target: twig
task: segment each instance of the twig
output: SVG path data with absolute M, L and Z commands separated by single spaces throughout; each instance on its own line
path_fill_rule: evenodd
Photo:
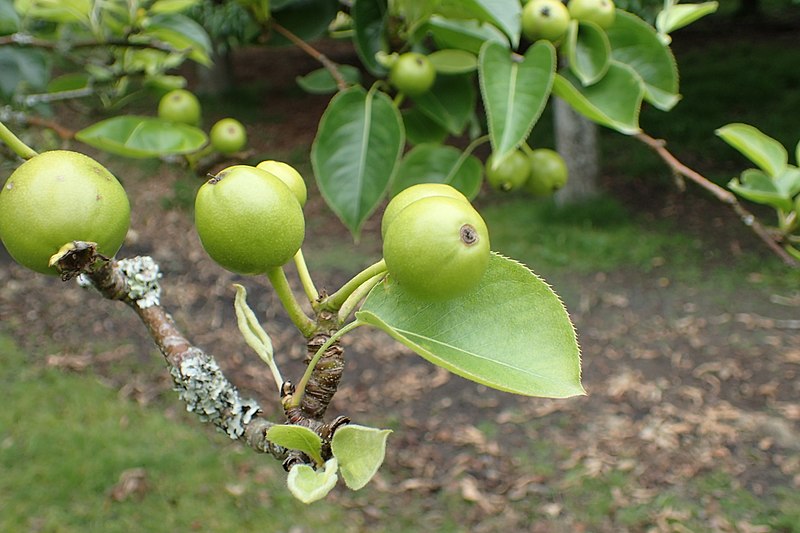
M 74 138 L 76 132 L 51 120 L 36 116 L 26 116 L 25 120 L 28 124 L 51 129 L 63 140 L 70 140 Z
M 177 49 L 166 43 L 156 40 L 137 42 L 124 39 L 111 39 L 103 41 L 93 40 L 81 40 L 66 44 L 63 42 L 40 39 L 24 33 L 16 33 L 5 36 L 0 36 L 0 46 L 7 45 L 13 45 L 26 46 L 64 52 L 71 49 L 109 47 L 114 46 L 144 49 L 152 49 L 169 53 L 179 53 L 186 54 L 191 49 Z
M 93 286 L 106 298 L 123 302 L 133 309 L 142 321 L 168 364 L 169 370 L 181 399 L 186 402 L 188 410 L 197 414 L 202 421 L 210 422 L 233 439 L 243 440 L 250 448 L 262 453 L 269 453 L 281 461 L 287 457 L 287 450 L 268 441 L 265 433 L 274 424 L 260 417 L 260 406 L 255 400 L 242 398 L 236 387 L 227 380 L 213 357 L 191 343 L 178 329 L 170 315 L 159 304 L 160 291 L 158 266 L 150 257 L 138 257 L 118 261 L 112 260 L 88 272 L 87 276 Z
M 729 191 L 721 187 L 679 161 L 672 153 L 667 150 L 665 140 L 656 139 L 645 133 L 639 133 L 634 136 L 653 150 L 677 173 L 687 178 L 708 191 L 722 202 L 730 206 L 737 214 L 745 225 L 751 228 L 760 239 L 787 265 L 794 268 L 800 268 L 800 262 L 789 255 L 779 244 L 757 218 L 739 203 L 735 195 Z
M 338 64 L 304 41 L 292 32 L 278 23 L 273 19 L 270 24 L 274 29 L 306 53 L 319 62 L 326 68 L 334 79 L 339 90 L 343 90 L 347 89 L 348 85 L 338 68 Z

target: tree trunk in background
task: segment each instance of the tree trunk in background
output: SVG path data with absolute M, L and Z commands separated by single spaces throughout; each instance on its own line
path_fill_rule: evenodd
M 569 173 L 567 184 L 554 195 L 557 205 L 563 205 L 586 200 L 596 196 L 598 192 L 599 156 L 597 137 L 597 125 L 574 111 L 569 104 L 557 97 L 553 99 L 554 105 L 554 117 L 555 141 L 556 149 L 566 161 Z
M 229 51 L 222 52 L 214 51 L 211 58 L 213 62 L 210 68 L 202 65 L 197 65 L 196 69 L 198 81 L 197 93 L 212 96 L 219 96 L 229 91 L 232 87 L 233 73 L 232 58 Z

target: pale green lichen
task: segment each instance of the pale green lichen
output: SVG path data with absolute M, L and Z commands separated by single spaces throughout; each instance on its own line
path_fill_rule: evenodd
M 173 367 L 170 371 L 180 397 L 187 405 L 187 411 L 196 413 L 202 421 L 212 423 L 232 439 L 238 439 L 244 434 L 246 425 L 250 422 L 259 409 L 258 403 L 254 400 L 241 398 L 236 388 L 225 377 L 215 360 L 201 350 L 193 348 L 182 359 L 180 367 Z
M 147 308 L 152 306 L 159 305 L 161 289 L 158 281 L 161 277 L 158 264 L 149 256 L 141 256 L 122 260 L 117 263 L 119 271 L 125 278 L 128 298 L 133 301 L 141 308 Z

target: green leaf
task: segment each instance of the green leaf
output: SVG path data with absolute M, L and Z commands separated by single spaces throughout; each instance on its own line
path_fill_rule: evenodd
M 756 168 L 743 171 L 739 179 L 735 178 L 729 182 L 728 187 L 740 196 L 754 202 L 771 206 L 788 212 L 793 209 L 793 204 L 791 198 L 778 190 L 772 178 Z
M 363 223 L 380 202 L 396 169 L 404 144 L 404 130 L 399 112 L 385 93 L 374 91 L 367 92 L 362 87 L 354 87 L 337 94 L 331 101 L 321 119 L 311 152 L 312 165 L 321 194 L 327 203 L 357 239 Z
M 452 48 L 464 50 L 477 55 L 486 41 L 492 41 L 508 47 L 509 43 L 505 36 L 498 29 L 491 25 L 482 23 L 476 20 L 455 20 L 435 15 L 428 20 L 427 28 L 439 48 Z
M 190 153 L 200 150 L 208 141 L 206 134 L 198 128 L 184 124 L 175 123 L 155 118 L 130 115 L 120 115 L 94 124 L 76 133 L 76 140 L 113 154 L 134 158 L 146 158 Z
M 334 487 L 339 479 L 336 473 L 338 468 L 336 458 L 333 458 L 325 463 L 325 467 L 323 471 L 316 471 L 308 465 L 302 464 L 295 465 L 290 471 L 287 477 L 287 484 L 290 491 L 295 497 L 304 503 L 308 504 L 312 503 L 325 497 Z
M 50 80 L 46 88 L 48 93 L 55 93 L 67 91 L 72 91 L 86 88 L 89 84 L 89 76 L 84 72 L 77 72 L 62 75 Z
M 610 62 L 610 45 L 606 33 L 598 26 L 591 22 L 578 23 L 577 19 L 570 22 L 564 45 L 567 53 L 568 65 L 573 74 L 580 80 L 583 85 L 590 85 L 601 79 L 608 70 Z
M 313 94 L 330 94 L 335 93 L 338 89 L 337 83 L 328 69 L 324 68 L 320 68 L 302 76 L 297 76 L 296 81 L 301 88 L 308 93 Z M 358 68 L 348 65 L 339 65 L 338 69 L 343 78 L 348 85 L 354 85 L 360 83 L 361 78 L 361 74 Z
M 429 117 L 415 106 L 411 108 L 407 108 L 402 111 L 402 119 L 405 127 L 406 137 L 408 142 L 414 145 L 426 143 L 433 143 L 440 144 L 447 138 L 448 132 L 446 128 Z
M 628 135 L 640 132 L 638 118 L 644 91 L 643 82 L 630 67 L 612 61 L 606 74 L 600 81 L 588 87 L 582 87 L 579 81 L 568 73 L 556 76 L 553 86 L 553 93 L 567 102 L 578 112 L 597 123 Z
M 584 394 L 580 381 L 580 356 L 574 329 L 567 313 L 560 300 L 545 282 L 524 266 L 512 260 L 493 254 L 486 274 L 476 289 L 467 294 L 445 302 L 424 302 L 409 294 L 389 276 L 371 291 L 357 315 L 358 319 L 379 328 L 429 361 L 456 374 L 499 390 L 526 395 L 558 398 Z
M 508 153 L 516 148 L 525 140 L 544 109 L 552 87 L 556 62 L 556 54 L 552 44 L 546 41 L 540 41 L 528 48 L 522 61 L 512 57 L 510 51 L 495 42 L 487 42 L 480 51 L 479 62 L 480 86 L 488 123 L 490 139 L 495 157 L 501 159 Z
M 335 19 L 340 7 L 338 0 L 293 0 L 286 2 L 279 2 L 273 1 L 271 13 L 273 19 L 297 36 L 306 41 L 311 41 L 324 34 L 327 30 L 330 23 Z M 273 45 L 285 45 L 290 43 L 286 38 L 274 31 L 269 43 Z
M 463 50 L 455 49 L 446 49 L 433 52 L 427 56 L 430 61 L 438 73 L 445 74 L 459 74 L 470 73 L 477 69 L 477 58 L 475 54 Z
M 674 4 L 670 5 L 665 9 L 658 13 L 656 20 L 656 27 L 659 33 L 668 34 L 678 29 L 688 25 L 705 16 L 715 12 L 718 7 L 718 1 L 710 1 L 697 4 Z
M 354 0 L 351 12 L 354 28 L 353 40 L 359 57 L 364 65 L 371 74 L 381 77 L 386 75 L 387 69 L 376 60 L 376 53 L 390 51 L 385 35 L 385 28 L 388 9 L 386 0 Z
M 370 481 L 384 461 L 387 437 L 393 431 L 386 429 L 382 430 L 351 424 L 339 428 L 335 433 L 331 442 L 331 450 L 339 465 L 339 470 L 347 486 L 352 490 L 358 490 L 362 488 Z
M 246 302 L 247 291 L 243 286 L 238 284 L 234 284 L 236 292 L 234 304 L 238 327 L 245 341 L 272 370 L 274 375 L 278 376 L 280 375 L 274 361 L 273 348 L 270 337 L 262 327 L 255 314 Z
M 0 96 L 9 99 L 13 96 L 27 92 L 31 89 L 40 90 L 46 86 L 49 76 L 49 65 L 47 57 L 41 50 L 4 46 L 0 48 L 0 87 Z
M 150 12 L 158 14 L 178 13 L 186 10 L 198 4 L 200 0 L 156 0 L 150 7 Z
M 490 23 L 500 29 L 509 39 L 513 48 L 516 48 L 519 44 L 521 28 L 521 3 L 517 0 L 458 0 L 458 4 L 476 15 L 479 20 Z
M 151 16 L 145 30 L 139 36 L 150 40 L 154 38 L 165 42 L 178 51 L 190 49 L 188 57 L 198 63 L 207 66 L 211 65 L 210 57 L 212 50 L 211 40 L 203 27 L 187 16 L 175 13 Z
M 16 0 L 15 5 L 17 11 L 32 19 L 39 19 L 50 22 L 59 23 L 77 23 L 85 26 L 89 26 L 89 18 L 92 11 L 92 0 Z
M 295 425 L 273 425 L 268 430 L 266 434 L 266 438 L 273 443 L 290 450 L 295 450 L 303 452 L 320 465 L 323 463 L 321 454 L 322 444 L 322 438 L 312 430 L 306 427 Z
M 795 150 L 795 161 L 799 166 L 800 164 L 800 142 L 797 143 Z
M 471 155 L 466 155 L 455 147 L 430 144 L 420 144 L 407 153 L 401 163 L 392 185 L 392 197 L 406 188 L 419 183 L 443 183 L 451 185 L 462 192 L 468 198 L 473 199 L 479 193 L 482 177 L 482 166 L 479 160 Z
M 472 75 L 438 75 L 432 88 L 427 92 L 412 98 L 417 108 L 446 129 L 450 133 L 457 136 L 462 134 L 473 112 L 476 99 Z
M 0 0 L 0 36 L 8 35 L 18 32 L 20 27 L 20 21 L 19 16 L 15 10 L 12 0 Z
M 677 64 L 671 50 L 660 38 L 654 28 L 633 14 L 618 9 L 613 25 L 606 30 L 611 47 L 612 58 L 616 61 L 628 65 L 643 79 L 645 90 L 645 100 L 662 110 L 667 111 L 674 107 L 680 99 Z
M 785 171 L 780 175 L 774 178 L 774 182 L 776 187 L 780 192 L 789 197 L 792 197 L 800 193 L 800 169 L 794 166 L 789 165 Z
M 717 129 L 715 133 L 726 142 L 771 176 L 778 176 L 784 172 L 788 163 L 788 153 L 781 143 L 773 138 L 768 136 L 753 126 L 741 123 L 732 123 Z

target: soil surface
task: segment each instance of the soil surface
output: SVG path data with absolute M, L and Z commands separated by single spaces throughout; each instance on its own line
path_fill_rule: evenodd
M 344 378 L 329 413 L 349 415 L 356 422 L 394 429 L 385 465 L 372 485 L 375 490 L 394 494 L 395 504 L 425 501 L 425 495 L 445 490 L 474 504 L 459 523 L 471 531 L 585 531 L 582 515 L 557 496 L 561 489 L 577 481 L 563 474 L 579 472 L 582 480 L 622 472 L 633 481 L 615 494 L 603 531 L 620 531 L 615 511 L 655 500 L 661 492 L 684 485 L 704 472 L 721 471 L 758 498 L 778 486 L 800 491 L 800 294 L 775 294 L 759 285 L 756 273 L 734 294 L 716 291 L 712 281 L 691 285 L 675 282 L 657 266 L 647 273 L 632 269 L 591 275 L 556 274 L 549 280 L 563 295 L 577 328 L 583 352 L 583 379 L 588 396 L 564 400 L 522 398 L 487 389 L 432 366 L 382 334 L 358 330 L 343 341 L 349 355 Z M 162 208 L 163 199 L 172 197 L 178 173 L 164 165 L 155 177 L 140 169 L 123 178 L 133 204 L 132 230 L 121 255 L 148 254 L 160 263 L 164 276 L 162 302 L 193 342 L 215 355 L 231 380 L 278 418 L 269 371 L 244 344 L 237 330 L 232 307 L 234 281 L 246 285 L 250 301 L 271 335 L 285 376 L 301 376 L 304 345 L 263 280 L 236 277 L 215 265 L 201 249 L 188 210 Z M 32 353 L 47 354 L 33 363 L 60 366 L 66 371 L 95 372 L 125 396 L 142 403 L 174 399 L 169 378 L 146 331 L 124 305 L 105 301 L 71 283 L 32 274 L 13 264 L 3 250 L 0 261 L 0 327 Z M 317 68 L 306 56 L 245 50 L 237 57 L 235 77 L 244 82 L 261 80 L 264 67 L 281 73 L 267 79 L 262 106 L 248 126 L 253 148 L 260 153 L 307 152 L 328 98 L 303 96 L 294 89 L 293 77 Z M 671 217 L 682 230 L 702 237 L 722 251 L 759 249 L 732 214 L 702 195 L 671 194 L 655 205 L 628 191 L 638 208 L 653 218 Z M 328 250 L 353 243 L 312 187 L 307 211 L 310 224 L 306 248 Z M 380 255 L 378 217 L 373 217 L 356 249 L 365 266 Z M 705 504 L 709 530 L 746 531 L 747 523 L 728 523 L 714 497 Z M 354 272 L 319 267 L 309 261 L 320 286 L 335 288 Z M 650 519 L 655 531 L 671 531 L 672 512 L 667 505 Z M 443 510 L 423 505 L 424 519 L 435 525 Z M 366 507 L 365 514 L 380 524 L 384 511 Z M 719 260 L 711 258 L 705 271 L 710 281 Z M 534 469 L 533 456 L 551 464 Z M 333 495 L 347 505 L 346 493 Z M 536 449 L 540 441 L 553 449 Z

